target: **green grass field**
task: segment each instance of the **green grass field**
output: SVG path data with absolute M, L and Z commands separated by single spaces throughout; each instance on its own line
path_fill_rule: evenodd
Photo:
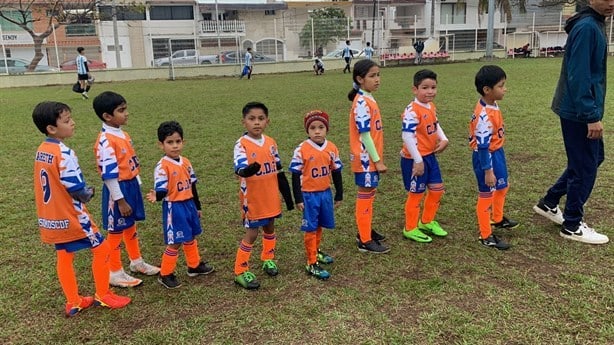
M 386 255 L 366 255 L 356 251 L 353 211 L 356 189 L 349 169 L 344 170 L 345 202 L 337 211 L 337 230 L 325 232 L 322 248 L 335 257 L 329 282 L 318 281 L 303 273 L 304 255 L 299 211 L 286 212 L 276 224 L 278 237 L 277 259 L 281 272 L 276 278 L 266 277 L 259 268 L 260 240 L 256 244 L 251 266 L 261 282 L 261 290 L 248 292 L 233 284 L 233 266 L 237 245 L 244 232 L 240 220 L 237 181 L 233 174 L 232 147 L 242 132 L 240 108 L 248 101 L 259 100 L 269 105 L 271 124 L 266 132 L 277 140 L 286 168 L 296 145 L 306 137 L 301 118 L 306 111 L 319 107 L 331 114 L 330 140 L 338 144 L 344 163 L 348 163 L 347 119 L 350 103 L 345 96 L 351 87 L 351 76 L 334 70 L 318 78 L 311 73 L 256 75 L 251 81 L 226 78 L 176 81 L 140 81 L 93 85 L 90 98 L 107 89 L 119 92 L 128 99 L 130 116 L 126 130 L 131 134 L 141 161 L 144 192 L 152 187 L 154 165 L 162 155 L 157 146 L 156 129 L 161 121 L 176 119 L 184 126 L 186 143 L 184 155 L 191 159 L 200 181 L 204 233 L 199 239 L 202 255 L 218 270 L 209 277 L 187 278 L 183 255 L 178 262 L 177 275 L 184 284 L 179 290 L 167 291 L 150 276 L 140 288 L 117 291 L 133 298 L 133 303 L 121 310 L 90 309 L 71 320 L 63 316 L 64 299 L 55 274 L 55 250 L 39 240 L 32 187 L 33 153 L 44 138 L 30 120 L 33 106 L 43 100 L 58 100 L 72 105 L 77 134 L 66 143 L 76 150 L 87 181 L 100 191 L 102 185 L 95 171 L 93 144 L 101 125 L 89 102 L 69 90 L 71 85 L 1 90 L 0 95 L 2 151 L 0 158 L 0 241 L 3 253 L 0 257 L 0 343 L 5 344 L 265 344 L 614 344 L 614 253 L 612 245 L 592 246 L 561 239 L 557 226 L 533 214 L 532 206 L 561 172 L 566 162 L 557 118 L 549 109 L 560 66 L 560 59 L 508 59 L 498 62 L 508 73 L 507 96 L 500 104 L 506 121 L 506 148 L 511 184 L 506 206 L 506 215 L 521 222 L 521 227 L 500 233 L 514 246 L 505 253 L 479 245 L 474 209 L 477 193 L 467 143 L 467 124 L 478 97 L 472 82 L 480 62 L 428 66 L 439 74 L 438 108 L 440 121 L 451 143 L 446 151 L 438 157 L 447 189 L 437 219 L 451 235 L 425 245 L 402 239 L 404 194 L 399 164 L 400 114 L 411 98 L 411 79 L 417 67 L 382 68 L 382 87 L 375 94 L 384 117 L 386 174 L 376 196 L 373 227 L 387 235 L 392 251 Z M 614 168 L 609 151 L 585 213 L 589 224 L 614 238 Z M 161 233 L 161 205 L 147 205 L 147 220 L 139 224 L 143 257 L 158 265 L 164 248 Z M 81 294 L 93 294 L 89 252 L 79 252 L 76 262 Z M 614 145 L 612 114 L 606 114 L 606 151 Z M 91 201 L 89 208 L 100 225 L 100 194 Z M 605 109 L 614 109 L 614 101 L 609 96 Z

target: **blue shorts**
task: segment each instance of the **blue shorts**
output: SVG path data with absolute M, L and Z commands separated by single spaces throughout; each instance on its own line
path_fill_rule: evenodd
M 164 242 L 168 245 L 189 242 L 193 240 L 198 235 L 202 233 L 202 229 L 195 204 L 192 198 L 191 200 L 171 202 L 167 201 L 163 201 L 162 213 L 163 221 Z
M 494 190 L 499 190 L 508 187 L 508 173 L 507 171 L 505 154 L 503 148 L 501 148 L 491 153 L 492 166 L 496 179 L 495 187 L 491 188 L 485 184 L 485 175 L 484 170 L 481 170 L 478 152 L 474 151 L 472 156 L 473 168 L 477 179 L 478 187 L 480 192 L 490 192 Z
M 244 227 L 247 228 L 254 229 L 258 229 L 259 227 L 263 227 L 274 221 L 275 218 L 280 218 L 281 214 L 278 215 L 273 217 L 263 219 L 253 220 L 243 219 Z
M 248 75 L 250 73 L 251 67 L 247 66 L 244 66 L 242 73 L 242 75 Z
M 330 188 L 325 191 L 317 192 L 302 192 L 304 205 L 303 218 L 301 227 L 301 231 L 310 232 L 316 231 L 320 226 L 326 228 L 331 229 L 335 228 L 334 209 L 333 199 L 331 190 Z
M 403 180 L 406 191 L 414 193 L 424 193 L 429 184 L 439 184 L 443 183 L 440 168 L 437 160 L 435 154 L 430 154 L 423 157 L 424 169 L 423 175 L 419 176 L 414 176 L 412 179 L 412 173 L 414 161 L 415 160 L 401 157 L 401 168 Z
M 104 238 L 101 233 L 97 232 L 91 237 L 93 238 L 88 237 L 70 242 L 62 243 L 55 244 L 55 250 L 64 250 L 70 253 L 78 251 L 84 249 L 89 249 L 98 247 L 102 243 L 104 242 Z
M 124 217 L 120 213 L 118 203 L 111 200 L 109 191 L 105 184 L 103 185 L 102 194 L 102 228 L 110 232 L 120 233 L 125 229 L 132 227 L 137 221 L 145 220 L 145 215 L 144 204 L 139 183 L 137 178 L 132 178 L 134 179 L 119 182 L 120 189 L 124 197 L 125 201 L 129 204 L 132 209 L 132 213 L 130 216 Z
M 355 184 L 360 187 L 370 188 L 374 188 L 378 187 L 380 178 L 379 176 L 379 172 L 375 171 L 371 172 L 368 172 L 354 173 L 355 180 Z

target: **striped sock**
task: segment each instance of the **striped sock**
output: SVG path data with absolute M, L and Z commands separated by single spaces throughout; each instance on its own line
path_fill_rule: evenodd
M 249 270 L 249 261 L 253 245 L 246 242 L 242 240 L 237 251 L 234 268 L 235 275 L 239 275 Z
M 261 259 L 262 261 L 275 259 L 274 258 L 276 243 L 276 237 L 275 233 L 269 233 L 271 234 L 265 233 L 263 231 L 262 239 L 263 249 L 262 247 Z
M 178 249 L 175 249 L 169 246 L 167 246 L 162 257 L 161 267 L 160 271 L 160 275 L 164 276 L 167 275 L 172 274 L 175 270 L 178 257 Z
M 358 192 L 357 195 L 355 210 L 355 217 L 361 243 L 365 243 L 371 240 L 371 226 L 373 214 L 373 210 L 372 208 L 376 190 L 374 188 L 372 191 L 366 192 Z

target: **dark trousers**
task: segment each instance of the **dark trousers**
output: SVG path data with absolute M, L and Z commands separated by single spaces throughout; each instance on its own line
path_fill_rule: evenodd
M 346 65 L 343 71 L 345 73 L 347 69 L 348 74 L 349 73 L 351 73 L 350 65 L 351 59 L 350 57 L 345 57 L 344 59 L 346 63 Z
M 561 125 L 563 138 L 568 162 L 567 167 L 563 173 L 555 183 L 548 191 L 544 199 L 545 203 L 552 206 L 558 204 L 562 196 L 567 195 L 564 213 L 564 226 L 576 227 L 582 220 L 584 212 L 584 205 L 590 196 L 596 179 L 598 168 L 604 160 L 604 146 L 603 139 L 587 139 L 588 128 L 587 124 L 573 121 L 561 118 Z

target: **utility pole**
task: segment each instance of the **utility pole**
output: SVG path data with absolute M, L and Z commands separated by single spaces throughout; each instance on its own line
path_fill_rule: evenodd
M 379 0 L 373 0 L 373 10 L 372 29 L 372 33 L 371 44 L 374 45 L 375 31 L 376 13 L 377 8 L 377 4 Z
M 117 13 L 116 0 L 112 0 L 112 17 L 113 29 L 114 41 L 114 45 L 116 64 L 116 68 L 121 68 L 121 60 L 119 39 L 118 35 L 117 18 Z
M 494 29 L 494 20 L 495 4 L 495 0 L 488 0 L 488 15 L 487 34 L 486 47 L 486 51 L 485 55 L 486 59 L 492 59 L 493 57 Z

